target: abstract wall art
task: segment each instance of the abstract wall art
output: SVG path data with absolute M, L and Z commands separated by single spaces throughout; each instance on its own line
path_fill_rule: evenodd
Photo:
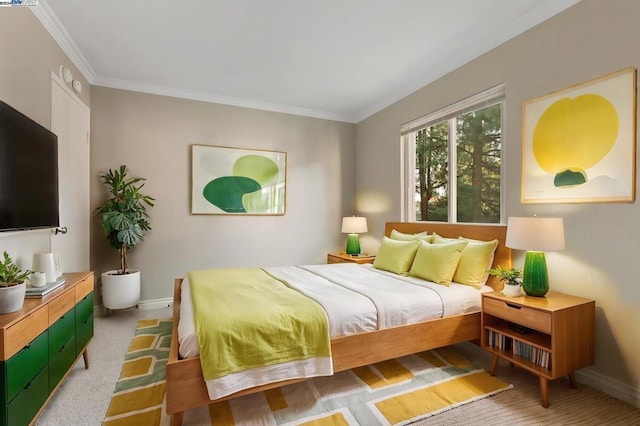
M 247 215 L 285 215 L 286 175 L 286 153 L 273 151 L 240 149 L 227 147 L 200 145 L 192 145 L 192 193 L 191 210 L 192 214 Z
M 526 203 L 634 202 L 635 197 L 636 107 L 636 69 L 628 68 L 614 73 L 531 100 L 523 104 L 522 167 L 522 181 L 521 202 Z

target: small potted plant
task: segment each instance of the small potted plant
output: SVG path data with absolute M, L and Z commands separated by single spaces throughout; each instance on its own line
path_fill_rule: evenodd
M 101 273 L 103 306 L 108 309 L 121 309 L 138 305 L 140 297 L 140 271 L 128 268 L 127 261 L 128 251 L 142 241 L 144 232 L 151 229 L 146 208 L 154 205 L 154 198 L 143 194 L 141 190 L 144 185 L 145 178 L 132 178 L 127 176 L 127 165 L 121 165 L 118 169 L 109 171 L 100 175 L 102 182 L 108 190 L 109 196 L 104 205 L 95 210 L 95 216 L 100 222 L 104 233 L 112 248 L 116 249 L 119 254 L 120 268 Z
M 505 296 L 510 297 L 516 297 L 521 295 L 521 283 L 520 279 L 521 275 L 521 271 L 518 269 L 512 267 L 508 269 L 503 268 L 503 267 L 499 265 L 494 268 L 488 270 L 488 274 L 498 277 L 504 284 L 502 292 Z
M 29 270 L 23 271 L 15 264 L 6 251 L 4 251 L 4 259 L 0 261 L 0 314 L 5 314 L 21 310 L 24 302 L 26 287 L 25 280 L 28 279 L 32 272 Z

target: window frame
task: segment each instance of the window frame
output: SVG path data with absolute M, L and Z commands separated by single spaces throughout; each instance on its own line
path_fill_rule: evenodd
M 463 223 L 468 224 L 473 222 L 457 222 L 457 212 L 457 134 L 456 117 L 472 111 L 481 109 L 497 104 L 501 104 L 500 128 L 501 132 L 500 159 L 500 221 L 495 225 L 506 224 L 505 209 L 506 180 L 504 176 L 505 172 L 506 132 L 505 127 L 506 119 L 506 107 L 505 84 L 502 83 L 407 123 L 401 125 L 401 217 L 404 222 L 417 222 L 414 202 L 415 188 L 416 151 L 415 141 L 416 132 L 431 125 L 447 121 L 449 126 L 448 139 L 448 192 L 448 221 L 439 223 Z

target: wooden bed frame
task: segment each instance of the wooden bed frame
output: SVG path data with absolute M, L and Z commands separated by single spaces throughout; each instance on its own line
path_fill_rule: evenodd
M 338 372 L 456 343 L 478 340 L 480 336 L 480 314 L 476 312 L 391 328 L 333 338 L 331 344 L 334 371 Z M 209 399 L 201 368 L 200 357 L 183 359 L 179 358 L 177 330 L 180 312 L 181 285 L 182 279 L 175 279 L 174 293 L 172 339 L 166 371 L 166 411 L 172 418 L 172 425 L 181 426 L 184 411 L 190 409 L 233 398 L 295 383 L 306 379 L 288 380 L 247 389 L 213 401 Z M 390 222 L 385 224 L 385 235 L 389 235 L 393 228 L 402 233 L 435 232 L 441 236 L 455 238 L 459 236 L 486 241 L 494 239 L 499 241 L 494 258 L 494 265 L 511 266 L 511 250 L 505 246 L 506 226 L 498 225 L 476 225 Z M 501 282 L 495 277 L 489 277 L 488 284 L 497 290 L 502 288 Z

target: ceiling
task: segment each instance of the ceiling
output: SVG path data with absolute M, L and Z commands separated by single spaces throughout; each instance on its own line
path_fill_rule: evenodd
M 79 1 L 75 0 L 40 0 L 39 7 L 31 8 L 90 84 L 356 123 L 574 4 L 580 0 L 368 0 L 198 0 L 192 1 L 140 0 Z

